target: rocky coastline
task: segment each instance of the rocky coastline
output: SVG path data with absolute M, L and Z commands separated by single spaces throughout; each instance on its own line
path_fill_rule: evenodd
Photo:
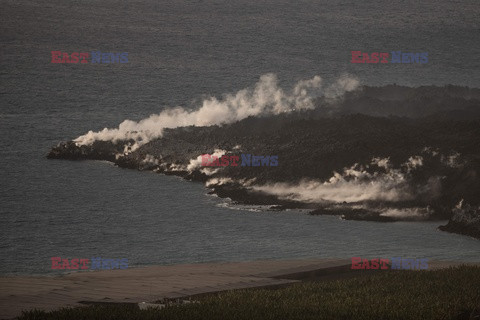
M 479 209 L 472 210 L 480 205 L 480 90 L 453 86 L 412 88 L 397 86 L 362 87 L 339 100 L 329 101 L 324 98 L 317 99 L 315 109 L 285 114 L 249 118 L 221 126 L 197 127 L 192 126 L 165 129 L 162 136 L 131 150 L 133 140 L 95 141 L 89 145 L 80 145 L 73 141 L 61 142 L 50 150 L 46 158 L 74 160 L 107 160 L 120 167 L 180 176 L 187 180 L 203 182 L 215 194 L 223 198 L 230 198 L 234 203 L 270 206 L 271 210 L 294 208 L 310 209 L 312 214 L 338 215 L 344 219 L 388 222 L 392 221 L 449 220 L 440 230 L 468 235 L 480 239 Z M 278 155 L 279 166 L 263 167 L 243 166 L 207 167 L 200 165 L 201 154 L 238 155 L 242 153 L 257 155 Z M 459 218 L 459 209 L 469 213 Z M 457 208 L 461 200 L 463 208 Z

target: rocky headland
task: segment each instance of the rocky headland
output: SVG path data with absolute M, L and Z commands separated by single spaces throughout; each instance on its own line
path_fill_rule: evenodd
M 97 140 L 90 144 L 80 144 L 73 140 L 60 143 L 51 149 L 47 157 L 51 159 L 90 160 L 108 160 L 121 167 L 181 176 L 188 180 L 204 182 L 211 192 L 240 204 L 268 205 L 273 210 L 292 208 L 311 209 L 311 214 L 323 214 L 338 215 L 345 219 L 387 221 L 449 220 L 448 224 L 439 229 L 480 238 L 480 121 L 480 90 L 454 86 L 413 88 L 391 85 L 383 87 L 361 87 L 339 98 L 331 99 L 323 97 L 316 99 L 314 109 L 247 118 L 230 124 L 207 126 L 189 126 L 163 130 L 162 136 L 134 148 L 134 140 Z M 234 166 L 206 167 L 201 164 L 201 154 L 234 155 L 249 154 L 263 156 L 278 155 L 278 166 Z

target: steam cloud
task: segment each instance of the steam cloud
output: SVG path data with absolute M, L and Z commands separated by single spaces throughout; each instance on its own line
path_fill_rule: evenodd
M 399 169 L 393 168 L 388 159 L 373 158 L 370 164 L 384 169 L 385 172 L 378 172 L 370 173 L 363 166 L 356 164 L 349 168 L 345 168 L 342 174 L 335 172 L 329 180 L 324 182 L 313 180 L 303 180 L 298 184 L 294 185 L 286 183 L 277 183 L 258 186 L 251 186 L 251 189 L 275 195 L 282 199 L 313 203 L 332 202 L 340 203 L 344 202 L 351 203 L 369 201 L 378 201 L 395 202 L 413 200 L 420 193 L 425 193 L 438 192 L 439 179 L 432 177 L 427 183 L 427 185 L 417 188 L 413 188 L 409 182 L 409 175 L 411 171 L 423 165 L 421 156 L 415 156 L 410 158 Z
M 429 207 L 424 208 L 418 207 L 411 208 L 388 208 L 381 210 L 380 216 L 389 217 L 394 218 L 398 220 L 427 220 L 433 212 Z
M 235 94 L 227 94 L 220 100 L 214 97 L 206 98 L 198 109 L 191 111 L 187 110 L 182 107 L 176 107 L 168 109 L 139 121 L 126 120 L 121 123 L 118 128 L 110 129 L 106 128 L 97 132 L 90 131 L 74 140 L 77 145 L 90 145 L 95 141 L 111 141 L 115 143 L 122 140 L 132 140 L 136 142 L 125 150 L 133 151 L 143 144 L 162 136 L 164 128 L 173 128 L 192 125 L 197 126 L 221 125 L 235 122 L 246 118 L 250 116 L 271 115 L 314 108 L 313 99 L 322 95 L 329 97 L 334 97 L 355 89 L 359 84 L 358 80 L 345 75 L 341 77 L 323 91 L 321 77 L 316 76 L 311 79 L 299 81 L 290 92 L 286 92 L 278 86 L 277 76 L 273 74 L 264 74 L 253 88 L 242 89 Z
M 193 159 L 192 158 L 186 168 L 190 173 L 194 170 L 199 169 L 202 167 L 202 155 L 201 155 L 196 158 Z M 199 171 L 207 175 L 211 175 L 214 174 L 219 171 L 221 167 L 219 168 L 205 167 Z M 227 153 L 227 151 L 220 149 L 215 149 L 213 154 L 210 155 L 218 158 Z

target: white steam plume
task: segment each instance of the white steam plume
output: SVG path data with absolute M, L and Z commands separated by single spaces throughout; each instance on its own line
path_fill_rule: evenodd
M 191 172 L 202 167 L 202 155 L 199 155 L 197 158 L 191 159 L 189 163 L 186 168 L 189 172 Z M 200 171 L 205 174 L 207 175 L 211 175 L 219 171 L 221 167 L 205 167 L 200 170 Z M 227 151 L 220 149 L 215 149 L 213 154 L 209 156 L 214 156 L 220 159 L 221 157 L 227 153 Z
M 322 80 L 318 75 L 309 80 L 299 81 L 290 92 L 286 92 L 278 86 L 277 77 L 273 74 L 262 75 L 254 88 L 241 90 L 234 94 L 227 94 L 220 100 L 214 97 L 206 98 L 197 110 L 190 111 L 180 107 L 171 108 L 139 121 L 126 120 L 121 123 L 118 128 L 110 129 L 106 128 L 97 132 L 90 131 L 74 140 L 77 145 L 89 145 L 98 140 L 116 142 L 120 140 L 132 140 L 136 142 L 128 149 L 132 151 L 155 138 L 161 137 L 164 129 L 191 125 L 200 126 L 221 125 L 235 122 L 251 116 L 267 115 L 315 108 L 312 100 L 322 94 Z M 358 81 L 347 76 L 343 76 L 335 83 L 325 90 L 327 95 L 332 96 L 342 94 L 346 91 L 354 90 L 358 85 Z
M 326 89 L 324 94 L 326 98 L 334 99 L 338 97 L 340 97 L 347 92 L 355 90 L 359 85 L 360 83 L 357 79 L 350 76 L 351 75 L 344 74 L 338 79 L 330 86 Z
M 334 202 L 338 203 L 345 202 L 380 201 L 386 201 L 393 202 L 414 200 L 418 192 L 423 192 L 428 193 L 437 191 L 435 187 L 436 180 L 429 181 L 426 186 L 417 190 L 413 190 L 409 183 L 409 174 L 412 169 L 423 166 L 421 161 L 419 161 L 420 157 L 412 157 L 402 167 L 409 170 L 396 169 L 392 168 L 388 159 L 373 158 L 371 163 L 385 169 L 386 173 L 380 172 L 369 173 L 363 167 L 356 164 L 349 168 L 345 168 L 343 174 L 335 172 L 329 180 L 324 182 L 312 180 L 304 180 L 295 185 L 286 183 L 277 183 L 258 186 L 249 186 L 254 190 L 260 191 L 278 196 L 281 199 L 313 203 L 330 202 Z
M 434 212 L 428 207 L 424 208 L 418 207 L 414 207 L 412 208 L 388 208 L 381 210 L 380 216 L 395 218 L 397 220 L 418 220 L 416 221 L 427 220 Z

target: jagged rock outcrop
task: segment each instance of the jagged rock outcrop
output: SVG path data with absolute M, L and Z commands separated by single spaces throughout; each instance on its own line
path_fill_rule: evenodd
M 452 210 L 453 214 L 447 224 L 439 227 L 440 230 L 450 232 L 462 234 L 466 235 L 480 239 L 480 206 L 473 206 L 467 203 L 462 199 L 458 205 Z

